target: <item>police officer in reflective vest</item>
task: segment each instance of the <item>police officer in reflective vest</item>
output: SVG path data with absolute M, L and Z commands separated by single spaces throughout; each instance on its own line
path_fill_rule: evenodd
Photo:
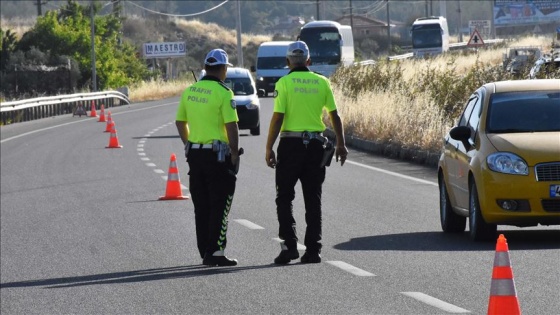
M 189 187 L 194 207 L 197 242 L 197 246 L 204 265 L 213 266 L 232 266 L 237 265 L 237 260 L 226 257 L 224 251 L 227 242 L 226 235 L 228 224 L 228 216 L 235 190 L 237 169 L 239 165 L 239 154 L 238 145 L 239 141 L 236 106 L 232 91 L 222 82 L 226 79 L 227 66 L 232 66 L 228 61 L 228 54 L 223 49 L 213 49 L 207 55 L 205 61 L 206 76 L 186 89 L 182 94 L 176 114 L 176 126 L 182 141 L 185 145 L 185 153 L 189 167 Z
M 340 160 L 343 166 L 348 153 L 345 143 L 342 121 L 338 113 L 329 80 L 325 76 L 309 71 L 310 58 L 309 49 L 305 42 L 297 41 L 290 44 L 287 51 L 287 63 L 291 71 L 276 83 L 274 95 L 274 111 L 270 124 L 266 148 L 266 162 L 269 167 L 275 168 L 276 186 L 276 202 L 279 225 L 279 236 L 282 241 L 280 254 L 273 260 L 277 264 L 286 264 L 298 258 L 296 224 L 293 214 L 292 202 L 295 197 L 295 185 L 299 179 L 304 194 L 306 229 L 304 243 L 307 250 L 301 258 L 302 263 L 321 263 L 322 216 L 321 203 L 322 187 L 325 177 L 326 167 L 332 158 L 332 153 L 328 155 L 329 145 L 328 140 L 322 134 L 326 127 L 322 121 L 323 109 L 327 110 L 336 135 L 336 161 Z M 279 135 L 280 138 L 276 156 L 273 147 Z

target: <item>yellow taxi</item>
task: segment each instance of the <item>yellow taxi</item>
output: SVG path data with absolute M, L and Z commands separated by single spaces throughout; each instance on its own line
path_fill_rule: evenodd
M 479 87 L 469 98 L 457 123 L 444 138 L 444 144 L 438 167 L 438 175 L 441 225 L 444 232 L 457 233 L 465 231 L 468 217 L 470 238 L 476 241 L 495 240 L 497 225 L 530 226 L 560 224 L 560 79 L 538 79 L 491 82 Z

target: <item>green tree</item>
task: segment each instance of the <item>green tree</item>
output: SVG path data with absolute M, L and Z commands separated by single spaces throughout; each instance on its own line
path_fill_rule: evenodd
M 91 63 L 91 20 L 90 13 L 91 7 L 85 7 L 72 0 L 68 0 L 67 4 L 57 11 L 47 11 L 44 16 L 38 18 L 34 27 L 24 35 L 19 43 L 18 48 L 27 51 L 33 46 L 52 55 L 69 55 L 78 62 L 82 79 L 81 85 L 91 81 L 92 74 Z M 95 42 L 97 85 L 99 89 L 114 88 L 140 80 L 148 74 L 147 69 L 141 59 L 137 58 L 136 49 L 127 43 L 119 43 L 119 37 L 122 21 L 123 20 L 111 14 L 99 17 L 97 13 L 101 7 L 94 3 Z
M 11 54 L 15 51 L 17 43 L 17 38 L 15 34 L 9 29 L 5 32 L 0 28 L 0 71 L 5 71 L 7 63 Z

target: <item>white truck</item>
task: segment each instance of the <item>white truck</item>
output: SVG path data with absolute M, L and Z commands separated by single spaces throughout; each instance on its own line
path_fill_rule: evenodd
M 251 71 L 255 73 L 257 90 L 259 96 L 268 96 L 268 92 L 273 92 L 275 88 L 275 84 L 279 79 L 281 77 L 289 73 L 289 69 L 286 60 L 286 54 L 288 46 L 292 41 L 270 41 L 261 43 L 257 52 L 256 65 L 251 66 Z

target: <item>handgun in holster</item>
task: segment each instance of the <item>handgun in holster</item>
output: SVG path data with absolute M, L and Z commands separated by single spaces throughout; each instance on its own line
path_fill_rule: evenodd
M 335 152 L 335 148 L 333 143 L 331 140 L 327 140 L 326 144 L 324 146 L 324 153 L 321 162 L 320 166 L 322 167 L 326 167 L 330 166 L 333 156 Z
M 225 157 L 230 154 L 230 148 L 228 143 L 223 142 L 219 140 L 213 140 L 212 147 L 213 152 L 216 152 L 217 156 L 217 161 L 220 162 L 225 162 Z

